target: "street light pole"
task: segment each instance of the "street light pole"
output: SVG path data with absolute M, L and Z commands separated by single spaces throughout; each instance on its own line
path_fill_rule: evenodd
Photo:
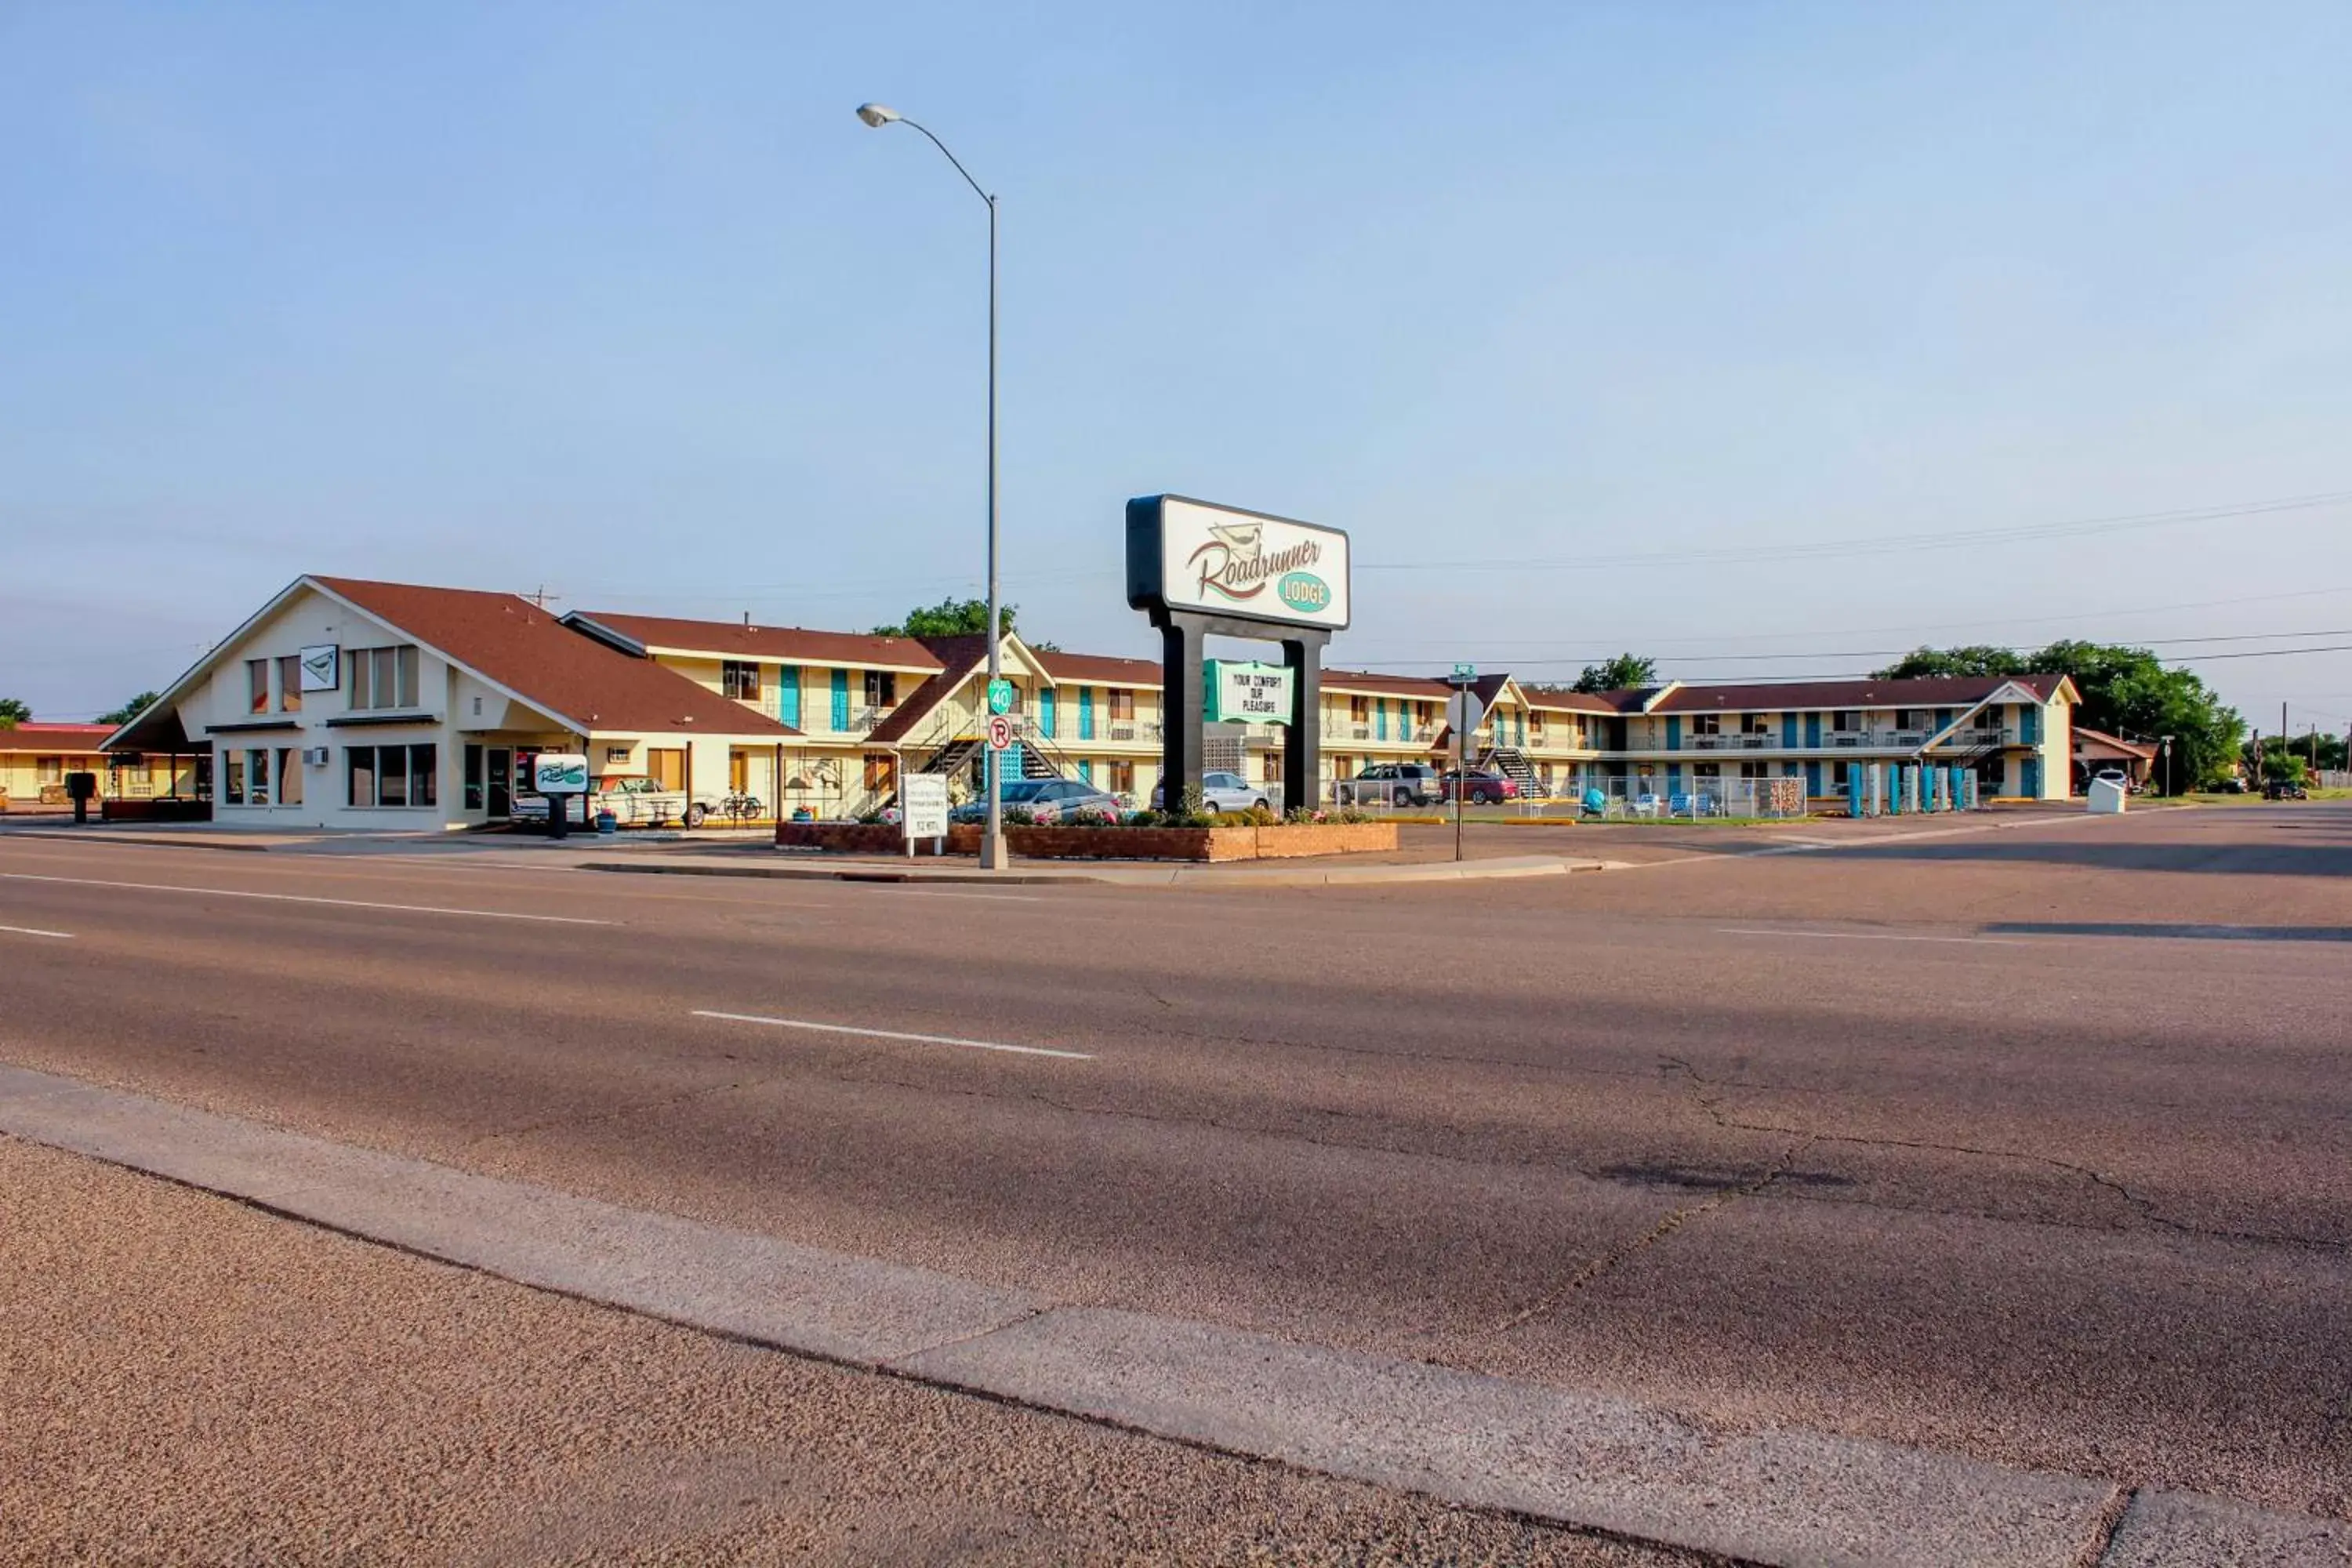
M 923 133 L 988 206 L 989 265 L 987 411 L 987 571 L 988 637 L 986 672 L 991 689 L 1001 677 L 1002 614 L 1000 590 L 1000 550 L 998 398 L 998 198 L 982 188 L 942 142 L 925 127 L 880 104 L 870 102 L 858 106 L 857 116 L 866 125 L 876 129 L 897 121 Z M 982 869 L 1005 869 L 1010 863 L 1003 836 L 1001 778 L 1001 753 L 992 748 L 983 750 L 986 804 L 980 862 Z

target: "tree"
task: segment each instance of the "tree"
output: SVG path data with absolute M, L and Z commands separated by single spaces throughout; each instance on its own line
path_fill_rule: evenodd
M 1632 689 L 1654 685 L 1657 679 L 1655 660 L 1628 652 L 1614 657 L 1601 664 L 1585 667 L 1571 689 L 1587 693 Z
M 1979 645 L 1941 649 L 1921 647 L 1906 655 L 1895 664 L 1872 672 L 1874 679 L 1898 679 L 1926 677 L 2014 676 L 2042 667 L 2030 665 L 2011 648 Z
M 30 706 L 19 698 L 0 698 L 0 729 L 12 729 L 32 718 Z
M 2030 654 L 1992 647 L 1918 649 L 1874 676 L 1880 679 L 1927 675 L 1975 675 L 2063 674 L 2073 679 L 2082 699 L 2073 719 L 2080 726 L 2145 742 L 2172 737 L 2170 776 L 2179 787 L 2194 787 L 2222 777 L 2241 750 L 2245 727 L 2240 714 L 2226 706 L 2189 669 L 2168 668 L 2149 649 L 2064 639 Z
M 96 722 L 119 727 L 130 721 L 158 700 L 160 693 L 150 690 L 143 691 L 131 699 L 121 707 L 98 716 Z
M 976 598 L 959 600 L 950 597 L 942 599 L 937 605 L 912 609 L 900 624 L 875 627 L 872 635 L 882 637 L 919 637 L 969 636 L 985 636 L 988 628 L 987 601 Z M 1000 607 L 1002 628 L 1008 633 L 1013 629 L 1017 607 L 1007 603 Z

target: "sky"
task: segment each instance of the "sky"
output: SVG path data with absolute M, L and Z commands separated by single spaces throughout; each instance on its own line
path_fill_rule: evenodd
M 1917 643 L 2127 640 L 2189 661 L 2262 728 L 2352 728 L 2352 6 L 2011 4 L 1070 5 L 124 5 L 0 1 L 0 679 L 45 718 L 86 717 L 169 679 L 304 571 L 545 593 L 554 605 L 862 629 L 982 584 L 986 209 L 917 132 L 860 125 L 853 108 L 877 99 L 929 125 L 1002 201 L 1003 586 L 1025 632 L 1073 649 L 1149 655 L 1157 645 L 1122 595 L 1123 501 L 1167 490 L 1349 530 L 1358 609 L 1330 663 L 1426 671 L 1463 661 L 1548 680 L 1627 648 L 1686 679 L 1858 673 Z

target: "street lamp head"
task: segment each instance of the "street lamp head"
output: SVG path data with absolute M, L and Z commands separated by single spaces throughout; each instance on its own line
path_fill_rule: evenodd
M 897 111 L 880 103 L 868 102 L 859 105 L 856 111 L 859 119 L 868 127 L 878 128 L 902 118 Z

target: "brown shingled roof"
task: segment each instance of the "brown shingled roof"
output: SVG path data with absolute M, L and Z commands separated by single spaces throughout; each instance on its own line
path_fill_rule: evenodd
M 2027 688 L 2046 702 L 2066 678 L 2056 674 L 2035 674 L 2012 677 L 1934 677 L 1891 680 L 1860 679 L 1733 685 L 1695 685 L 1679 688 L 1662 699 L 1652 711 L 1664 714 L 1692 712 L 1856 708 L 1963 706 L 1982 700 L 2004 686 L 2014 683 Z
M 646 658 L 633 657 L 569 627 L 544 608 L 509 594 L 312 576 L 307 581 L 384 622 L 559 719 L 593 732 L 693 733 L 786 737 L 797 732 Z
M 1566 710 L 1613 716 L 1625 710 L 1612 697 L 1639 697 L 1637 693 L 1615 693 L 1608 694 L 1580 692 L 1565 688 L 1528 685 L 1522 683 L 1521 689 L 1532 707 L 1548 710 Z
M 810 629 L 583 610 L 564 618 L 591 622 L 642 647 L 732 658 L 863 666 L 929 672 L 940 668 L 940 659 L 925 640 Z
M 1056 681 L 1097 682 L 1159 687 L 1164 667 L 1157 660 L 1053 651 L 1034 651 L 1039 664 Z
M 1322 689 L 1340 692 L 1402 696 L 1423 700 L 1444 700 L 1454 689 L 1445 682 L 1431 678 L 1326 668 L 1319 674 Z
M 924 645 L 932 652 L 940 669 L 916 688 L 867 737 L 868 742 L 881 745 L 899 742 L 927 720 L 987 658 L 988 638 L 983 635 L 928 638 Z

